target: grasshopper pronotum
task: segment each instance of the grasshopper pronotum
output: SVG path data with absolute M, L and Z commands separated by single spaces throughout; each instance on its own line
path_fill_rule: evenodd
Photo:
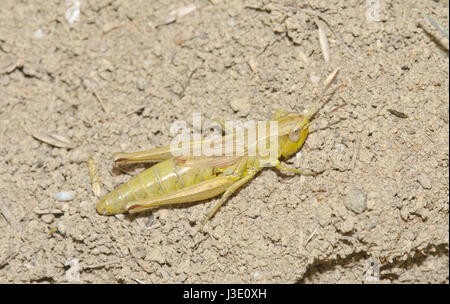
M 173 156 L 172 146 L 168 146 L 139 152 L 127 153 L 120 152 L 114 154 L 115 164 L 125 164 L 151 162 L 158 162 L 105 196 L 98 202 L 96 209 L 100 214 L 109 215 L 127 212 L 134 213 L 162 205 L 193 202 L 211 198 L 223 193 L 222 197 L 208 215 L 204 222 L 205 223 L 213 216 L 229 196 L 252 178 L 263 168 L 270 165 L 283 172 L 289 172 L 306 175 L 314 175 L 314 172 L 289 167 L 281 163 L 278 159 L 282 157 L 287 157 L 295 153 L 301 148 L 307 137 L 309 128 L 317 107 L 322 98 L 319 98 L 306 114 L 291 113 L 283 110 L 278 110 L 275 114 L 273 119 L 278 123 L 277 146 L 277 158 L 270 160 L 257 151 L 255 155 L 248 154 L 249 148 L 262 144 L 266 145 L 269 138 L 258 136 L 254 142 L 248 142 L 249 136 L 245 135 L 245 146 L 243 154 L 214 156 Z M 229 138 L 236 146 L 236 133 L 232 133 L 221 138 L 225 144 Z M 336 78 L 338 71 L 337 69 L 328 79 L 324 92 Z M 203 140 L 189 142 L 189 147 L 194 149 L 196 145 L 205 144 Z

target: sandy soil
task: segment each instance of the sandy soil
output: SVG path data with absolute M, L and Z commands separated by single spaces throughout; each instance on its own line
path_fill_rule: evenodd
M 358 1 L 307 1 L 200 1 L 81 1 L 79 20 L 69 20 L 75 4 L 59 0 L 34 2 L 3 0 L 0 6 L 0 206 L 0 282 L 189 283 L 333 283 L 338 282 L 449 283 L 449 107 L 448 42 L 414 8 L 419 6 L 448 29 L 448 1 L 380 1 L 379 21 L 365 17 L 374 4 Z M 195 234 L 196 228 L 216 201 L 162 208 L 136 216 L 100 216 L 94 211 L 97 198 L 93 195 L 86 164 L 89 155 L 96 161 L 105 194 L 143 169 L 143 165 L 129 168 L 129 174 L 113 169 L 112 152 L 148 149 L 170 143 L 170 124 L 177 120 L 192 122 L 192 113 L 201 112 L 204 123 L 216 116 L 231 120 L 269 120 L 277 108 L 300 112 L 310 107 L 326 76 L 339 67 L 338 89 L 318 115 L 326 118 L 318 121 L 298 157 L 288 160 L 289 165 L 323 171 L 318 177 L 283 176 L 272 170 L 265 170 L 228 201 L 206 227 L 207 234 Z M 30 136 L 36 132 L 53 132 L 68 137 L 75 145 L 74 149 L 56 148 Z M 329 64 L 322 55 L 317 24 L 324 30 L 329 44 Z M 171 11 L 194 4 L 196 9 L 166 25 Z M 55 192 L 74 190 L 77 196 L 67 203 L 55 200 Z M 404 112 L 408 118 L 393 116 L 388 109 Z M 351 51 L 347 50 L 323 19 L 327 21 Z M 351 210 L 355 204 L 363 206 L 360 214 Z M 354 191 L 361 195 L 351 202 Z

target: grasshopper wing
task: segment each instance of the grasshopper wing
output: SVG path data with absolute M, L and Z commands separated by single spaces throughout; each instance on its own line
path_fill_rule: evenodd
M 231 134 L 219 138 L 205 139 L 195 142 L 191 142 L 193 150 L 190 150 L 191 154 L 183 154 L 174 158 L 175 164 L 180 166 L 198 168 L 223 168 L 231 166 L 235 164 L 244 157 L 247 157 L 247 150 L 245 144 L 245 137 L 237 138 L 236 134 Z M 241 151 L 235 151 L 238 146 L 242 147 Z
M 158 162 L 181 155 L 192 155 L 191 151 L 201 151 L 201 148 L 205 140 L 190 140 L 192 141 L 183 142 L 171 145 L 169 145 L 153 149 L 136 152 L 117 152 L 113 154 L 115 164 L 122 165 L 128 164 L 143 163 L 149 163 Z
M 247 156 L 248 149 L 247 138 L 247 134 L 243 133 L 241 137 L 235 133 L 221 137 L 188 141 L 176 143 L 158 148 L 136 152 L 126 153 L 128 152 L 120 152 L 114 153 L 114 162 L 120 165 L 125 164 L 144 163 L 159 162 L 171 158 L 176 158 L 179 165 L 183 166 L 198 167 L 212 167 L 219 168 L 228 166 L 233 164 L 243 156 Z M 207 148 L 209 155 L 216 155 L 214 156 L 206 156 L 204 152 Z M 228 151 L 236 151 L 229 156 L 226 152 Z
M 181 156 L 174 158 L 175 164 L 182 167 L 203 168 L 223 168 L 231 166 L 237 163 L 243 156 Z
M 187 142 L 165 146 L 153 149 L 135 152 L 119 152 L 113 153 L 114 159 L 115 164 L 122 165 L 140 163 L 149 163 L 158 162 L 181 155 L 192 155 L 192 151 L 201 151 L 202 147 L 204 144 L 205 140 L 193 140 Z
M 114 158 L 114 162 L 119 165 L 128 164 L 142 163 L 146 163 L 159 162 L 167 159 L 172 157 L 170 146 L 164 146 L 164 147 L 136 152 L 117 152 L 113 154 Z

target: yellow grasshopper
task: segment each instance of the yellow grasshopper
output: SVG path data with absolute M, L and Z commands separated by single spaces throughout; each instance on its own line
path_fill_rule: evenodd
M 164 205 L 194 202 L 211 198 L 223 193 L 222 197 L 208 215 L 203 224 L 207 222 L 218 210 L 228 197 L 257 174 L 263 167 L 272 166 L 284 173 L 289 172 L 306 175 L 315 175 L 314 172 L 292 168 L 280 163 L 279 158 L 289 156 L 297 152 L 303 145 L 307 137 L 310 124 L 319 103 L 324 93 L 338 75 L 338 69 L 328 78 L 328 82 L 321 96 L 306 114 L 291 113 L 283 110 L 278 110 L 275 114 L 273 120 L 278 123 L 276 138 L 278 143 L 275 160 L 263 155 L 260 150 L 256 148 L 256 154 L 251 156 L 248 152 L 260 144 L 267 146 L 272 137 L 267 136 L 259 136 L 251 142 L 248 130 L 244 133 L 243 141 L 238 142 L 237 132 L 233 131 L 222 137 L 221 142 L 225 146 L 230 142 L 234 145 L 243 144 L 242 154 L 214 156 L 174 156 L 174 149 L 171 145 L 145 151 L 129 153 L 120 152 L 114 154 L 114 160 L 116 164 L 125 164 L 159 162 L 101 198 L 96 207 L 99 214 L 109 215 L 127 212 L 134 213 Z M 190 151 L 201 145 L 205 144 L 205 140 L 189 141 Z M 219 123 L 224 127 L 224 122 Z M 223 152 L 223 146 L 219 147 Z

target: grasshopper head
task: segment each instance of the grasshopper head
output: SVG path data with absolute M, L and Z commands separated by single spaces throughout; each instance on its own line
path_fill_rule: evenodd
M 274 116 L 274 119 L 278 121 L 278 132 L 279 156 L 287 157 L 297 152 L 303 145 L 308 135 L 308 129 L 312 122 L 317 108 L 322 101 L 324 94 L 337 77 L 339 70 L 339 68 L 329 75 L 325 82 L 326 84 L 322 93 L 318 99 L 308 111 L 305 115 L 289 112 L 282 110 L 277 111 Z
M 290 113 L 283 111 L 277 111 L 274 118 L 278 121 L 278 126 L 279 134 L 278 138 L 279 148 L 279 154 L 285 157 L 287 157 L 297 152 L 301 148 L 305 141 L 307 137 L 308 133 L 309 121 L 307 116 L 300 114 L 294 113 Z

